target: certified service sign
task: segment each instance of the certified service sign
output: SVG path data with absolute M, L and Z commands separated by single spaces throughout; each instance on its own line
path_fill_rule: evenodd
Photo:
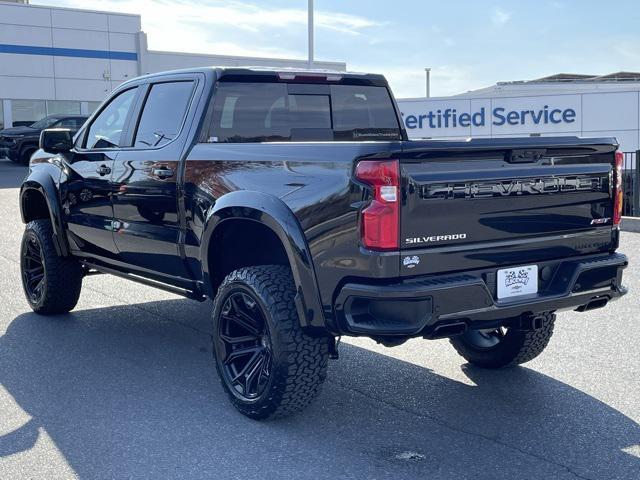
M 582 104 L 580 94 L 527 97 L 476 98 L 470 99 L 453 98 L 449 99 L 407 99 L 398 101 L 405 126 L 410 137 L 416 138 L 423 137 L 435 138 L 440 137 L 508 135 L 527 135 L 533 133 L 558 133 L 581 132 Z

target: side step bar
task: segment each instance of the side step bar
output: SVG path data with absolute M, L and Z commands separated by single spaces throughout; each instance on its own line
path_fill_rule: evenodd
M 113 275 L 123 278 L 145 285 L 149 286 L 188 298 L 202 302 L 206 300 L 206 296 L 198 290 L 191 290 L 178 287 L 131 273 L 123 272 L 119 270 L 109 267 L 92 263 L 85 260 L 80 263 L 86 268 L 100 272 Z M 89 273 L 90 275 L 94 273 Z

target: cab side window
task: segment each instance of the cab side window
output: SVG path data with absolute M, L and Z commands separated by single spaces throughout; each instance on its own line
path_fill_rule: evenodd
M 85 142 L 85 148 L 90 149 L 115 148 L 122 146 L 121 142 L 124 140 L 122 135 L 128 115 L 133 105 L 137 90 L 137 88 L 132 88 L 121 93 L 111 100 L 95 119 L 89 128 Z
M 180 133 L 192 94 L 194 81 L 177 81 L 173 82 L 158 83 L 152 85 L 146 100 L 135 137 L 134 146 L 138 148 L 160 147 L 170 142 Z

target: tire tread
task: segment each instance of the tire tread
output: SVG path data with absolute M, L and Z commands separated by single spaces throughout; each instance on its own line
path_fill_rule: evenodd
M 27 295 L 27 299 L 32 309 L 38 314 L 49 315 L 67 313 L 75 307 L 79 299 L 83 278 L 81 266 L 75 259 L 68 257 L 62 257 L 58 255 L 53 242 L 53 229 L 50 220 L 40 219 L 29 222 L 26 227 L 25 236 L 32 232 L 39 240 L 45 265 L 45 290 L 43 298 L 35 305 Z
M 274 322 L 270 325 L 272 342 L 277 342 L 279 354 L 273 361 L 281 367 L 273 367 L 272 376 L 276 374 L 268 397 L 255 404 L 243 403 L 228 391 L 229 396 L 236 407 L 244 414 L 254 419 L 281 418 L 302 410 L 307 407 L 318 394 L 326 377 L 328 362 L 328 339 L 324 337 L 314 337 L 305 333 L 300 325 L 294 299 L 295 289 L 290 269 L 281 265 L 266 265 L 241 268 L 230 273 L 224 280 L 219 289 L 214 304 L 219 308 L 225 288 L 234 283 L 239 283 L 249 286 L 265 303 Z M 222 373 L 218 367 L 223 386 L 227 389 L 222 377 Z
M 458 353 L 470 363 L 483 368 L 506 368 L 513 367 L 532 360 L 541 354 L 548 345 L 553 333 L 556 316 L 553 312 L 543 313 L 543 319 L 541 328 L 534 330 L 509 330 L 502 341 L 504 343 L 489 350 L 479 350 L 472 345 L 461 335 L 450 338 L 450 343 Z

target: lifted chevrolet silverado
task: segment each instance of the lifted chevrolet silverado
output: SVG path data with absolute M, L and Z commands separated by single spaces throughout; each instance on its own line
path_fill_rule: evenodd
M 342 335 L 368 336 L 387 346 L 399 345 L 411 337 L 447 338 L 469 363 L 489 368 L 511 366 L 534 359 L 548 345 L 558 310 L 594 310 L 623 295 L 622 272 L 628 262 L 618 249 L 621 208 L 621 155 L 613 138 L 512 138 L 457 141 L 409 141 L 397 106 L 383 76 L 340 72 L 276 70 L 248 68 L 203 68 L 143 76 L 120 85 L 73 138 L 67 129 L 44 130 L 20 194 L 21 214 L 26 226 L 21 249 L 21 273 L 27 301 L 35 312 L 45 315 L 69 312 L 77 304 L 84 276 L 100 273 L 114 274 L 202 301 L 212 298 L 213 356 L 222 384 L 234 405 L 244 414 L 255 419 L 286 415 L 303 408 L 316 396 L 326 375 L 329 356 L 337 357 L 337 340 Z

